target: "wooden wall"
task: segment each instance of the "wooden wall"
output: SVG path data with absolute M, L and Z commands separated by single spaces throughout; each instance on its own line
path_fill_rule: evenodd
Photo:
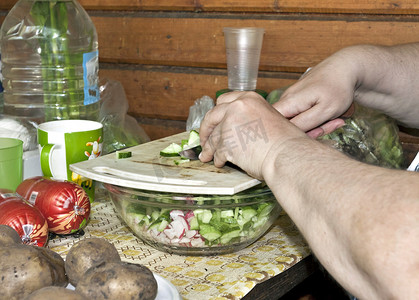
M 129 113 L 137 119 L 152 139 L 183 131 L 190 107 L 195 100 L 205 95 L 215 98 L 215 92 L 227 86 L 224 39 L 222 29 L 227 26 L 240 27 L 252 26 L 265 28 L 258 83 L 258 88 L 268 91 L 293 83 L 307 67 L 314 65 L 340 48 L 354 44 L 369 43 L 388 45 L 419 41 L 419 2 L 411 0 L 382 1 L 368 0 L 359 1 L 347 0 L 338 1 L 322 0 L 211 0 L 79 0 L 91 16 L 99 34 L 100 76 L 121 81 L 125 89 L 130 105 Z M 0 0 L 0 22 L 14 4 L 17 0 Z

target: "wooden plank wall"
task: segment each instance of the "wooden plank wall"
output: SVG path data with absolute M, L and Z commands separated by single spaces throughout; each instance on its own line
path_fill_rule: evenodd
M 324 0 L 225 0 L 79 0 L 90 15 L 98 30 L 100 55 L 100 77 L 114 79 L 123 83 L 130 105 L 129 113 L 137 119 L 152 139 L 183 131 L 190 107 L 197 98 L 208 95 L 214 98 L 216 91 L 227 86 L 224 39 L 222 31 L 223 27 L 243 27 L 252 26 L 265 28 L 258 83 L 258 88 L 268 91 L 290 84 L 295 81 L 306 68 L 314 65 L 340 48 L 354 44 L 367 43 L 390 45 L 398 43 L 414 42 L 419 40 L 419 2 L 411 0 L 382 1 L 368 0 L 359 1 L 347 0 L 336 1 Z M 17 0 L 0 0 L 0 21 L 1 21 Z

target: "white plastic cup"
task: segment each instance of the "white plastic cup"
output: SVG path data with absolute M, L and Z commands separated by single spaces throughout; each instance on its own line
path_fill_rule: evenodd
M 259 64 L 264 32 L 263 28 L 248 27 L 240 28 L 225 27 L 223 30 L 224 33 L 227 59 L 228 79 L 228 88 L 231 90 L 237 90 L 241 91 L 248 90 L 255 90 L 257 82 Z

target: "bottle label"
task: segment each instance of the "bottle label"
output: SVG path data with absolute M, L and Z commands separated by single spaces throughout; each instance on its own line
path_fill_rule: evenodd
M 83 54 L 84 86 L 84 95 L 85 93 L 84 101 L 84 105 L 92 104 L 100 100 L 100 96 L 98 84 L 99 59 L 98 51 L 92 51 L 94 52 L 85 53 Z

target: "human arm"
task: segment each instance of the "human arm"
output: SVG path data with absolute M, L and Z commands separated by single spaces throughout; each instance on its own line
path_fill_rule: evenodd
M 419 75 L 417 71 L 419 67 L 419 43 L 387 47 L 383 46 L 363 45 L 345 48 L 332 55 L 313 68 L 300 80 L 286 90 L 281 98 L 274 106 L 282 114 L 303 130 L 309 132 L 314 128 L 321 126 L 314 131 L 313 137 L 331 132 L 344 123 L 337 118 L 349 108 L 353 100 L 363 105 L 379 110 L 396 119 L 401 123 L 409 127 L 419 127 Z
M 283 117 L 255 93 L 233 93 L 225 96 L 216 107 L 207 114 L 202 123 L 200 131 L 203 148 L 201 161 L 210 161 L 214 156 L 214 164 L 221 167 L 227 160 L 237 165 L 254 177 L 265 180 L 284 209 L 293 220 L 307 240 L 313 251 L 323 265 L 344 288 L 362 299 L 384 299 L 388 298 L 413 299 L 419 292 L 419 249 L 419 173 L 391 170 L 367 165 L 349 158 L 343 154 L 309 137 Z M 246 140 L 239 134 L 250 134 L 250 138 Z M 228 150 L 232 145 L 236 145 L 237 149 Z

